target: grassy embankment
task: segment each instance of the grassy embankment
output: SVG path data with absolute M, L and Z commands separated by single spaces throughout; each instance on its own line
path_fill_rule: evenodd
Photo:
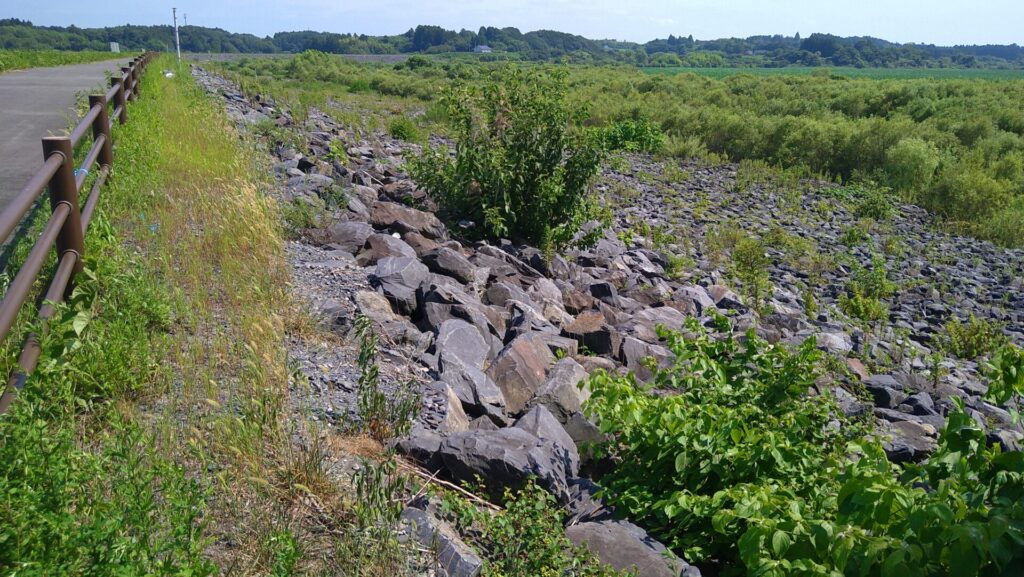
M 0 73 L 12 70 L 41 67 L 49 67 L 70 64 L 77 64 L 130 57 L 129 53 L 115 54 L 110 52 L 92 51 L 71 52 L 67 51 L 45 50 L 0 50 Z
M 0 575 L 204 575 L 216 573 L 292 575 L 301 570 L 334 575 L 344 566 L 358 568 L 359 575 L 398 574 L 387 559 L 366 559 L 375 549 L 361 545 L 350 527 L 355 514 L 343 486 L 327 475 L 326 433 L 315 431 L 289 401 L 289 378 L 284 341 L 286 318 L 297 318 L 288 310 L 287 273 L 276 206 L 268 196 L 258 153 L 240 144 L 224 117 L 195 85 L 186 71 L 169 80 L 156 71 L 175 66 L 167 59 L 153 63 L 143 81 L 141 98 L 129 108 L 130 123 L 115 130 L 116 165 L 88 234 L 86 271 L 44 340 L 44 358 L 8 414 L 0 418 Z M 21 337 L 32 325 L 28 313 L 4 347 L 3 373 L 13 365 Z

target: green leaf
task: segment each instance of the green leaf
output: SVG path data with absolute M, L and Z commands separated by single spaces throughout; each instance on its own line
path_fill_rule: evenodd
M 772 537 L 772 549 L 776 558 L 782 558 L 786 551 L 788 550 L 792 543 L 790 536 L 785 532 L 780 530 L 776 530 Z

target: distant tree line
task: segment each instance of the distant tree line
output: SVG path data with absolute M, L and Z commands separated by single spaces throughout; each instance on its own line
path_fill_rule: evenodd
M 182 50 L 189 52 L 242 53 L 294 53 L 311 50 L 340 54 L 376 54 L 469 52 L 484 44 L 494 51 L 482 58 L 497 59 L 507 57 L 529 60 L 567 59 L 573 62 L 621 62 L 640 66 L 747 67 L 824 66 L 881 67 L 1024 68 L 1024 48 L 1017 45 L 979 45 L 946 47 L 922 44 L 899 44 L 869 37 L 844 37 L 815 33 L 807 37 L 775 35 L 702 41 L 675 35 L 642 44 L 609 40 L 595 40 L 557 31 L 543 30 L 524 33 L 515 28 L 482 27 L 477 31 L 451 31 L 438 26 L 420 25 L 400 35 L 376 36 L 307 31 L 279 32 L 270 37 L 231 33 L 221 29 L 187 25 L 180 28 Z M 41 27 L 20 19 L 0 19 L 0 49 L 107 50 L 110 42 L 118 42 L 124 50 L 171 50 L 175 44 L 172 26 L 139 26 L 129 25 L 101 28 Z

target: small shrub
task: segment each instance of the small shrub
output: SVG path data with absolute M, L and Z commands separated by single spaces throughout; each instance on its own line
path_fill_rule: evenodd
M 945 325 L 946 335 L 942 342 L 943 346 L 954 355 L 964 360 L 973 360 L 997 350 L 1008 341 L 1007 337 L 1003 334 L 1001 325 L 986 319 L 979 319 L 971 314 L 966 323 L 954 318 Z
M 420 406 L 420 399 L 413 382 L 408 382 L 389 394 L 381 389 L 379 381 L 379 367 L 376 363 L 377 341 L 372 331 L 372 320 L 360 314 L 355 323 L 357 337 L 359 341 L 359 354 L 358 363 L 360 370 L 357 394 L 357 406 L 362 430 L 372 438 L 381 442 L 404 435 L 411 427 Z
M 750 300 L 753 308 L 760 310 L 764 307 L 765 301 L 772 289 L 768 267 L 770 262 L 765 253 L 765 247 L 760 241 L 746 236 L 738 242 L 732 252 L 734 274 L 742 284 L 743 290 Z
M 601 130 L 601 136 L 605 149 L 609 151 L 650 152 L 658 152 L 664 144 L 665 137 L 660 128 L 647 119 L 640 116 L 640 118 L 619 121 Z
M 419 130 L 414 121 L 405 116 L 399 116 L 392 119 L 388 124 L 388 134 L 396 139 L 411 142 L 419 142 L 422 138 Z
M 890 198 L 888 189 L 872 187 L 859 189 L 857 205 L 854 210 L 854 214 L 859 218 L 869 218 L 879 221 L 885 221 L 893 217 L 896 211 L 894 204 Z
M 444 97 L 453 124 L 456 147 L 454 158 L 447 147 L 431 149 L 411 162 L 411 172 L 419 184 L 431 193 L 440 206 L 442 216 L 450 220 L 471 220 L 478 224 L 477 230 L 492 238 L 510 236 L 548 249 L 568 244 L 592 213 L 591 182 L 596 175 L 603 155 L 599 140 L 581 127 L 588 115 L 586 109 L 569 105 L 565 71 L 546 72 L 538 70 L 504 69 L 479 89 L 464 87 L 451 90 Z
M 840 309 L 846 314 L 850 316 L 870 323 L 882 321 L 888 317 L 888 308 L 876 297 L 868 296 L 862 293 L 857 288 L 848 289 L 848 292 L 840 295 L 839 302 Z
M 864 226 L 858 225 L 847 226 L 842 231 L 839 240 L 841 244 L 850 247 L 858 246 L 868 241 L 870 237 Z
M 1024 350 L 1012 344 L 1005 344 L 993 356 L 989 362 L 985 363 L 984 370 L 990 382 L 985 398 L 999 405 L 1005 405 L 1012 400 L 1016 401 L 1016 407 L 1007 407 L 1013 418 L 1014 422 L 1020 423 L 1021 419 L 1019 411 L 1024 393 Z
M 600 563 L 586 550 L 572 546 L 564 533 L 563 514 L 552 495 L 531 481 L 521 490 L 515 493 L 506 489 L 503 510 L 493 513 L 481 510 L 452 493 L 446 493 L 443 503 L 444 512 L 454 517 L 461 533 L 471 536 L 471 541 L 487 561 L 481 577 L 531 576 L 546 577 L 609 577 L 635 575 L 634 573 L 619 573 Z

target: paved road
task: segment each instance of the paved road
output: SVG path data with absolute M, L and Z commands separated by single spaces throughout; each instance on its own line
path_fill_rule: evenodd
M 42 164 L 41 137 L 67 129 L 73 110 L 76 92 L 97 89 L 106 82 L 105 71 L 115 71 L 127 64 L 127 59 L 85 64 L 23 70 L 0 74 L 0 210 L 15 195 Z

